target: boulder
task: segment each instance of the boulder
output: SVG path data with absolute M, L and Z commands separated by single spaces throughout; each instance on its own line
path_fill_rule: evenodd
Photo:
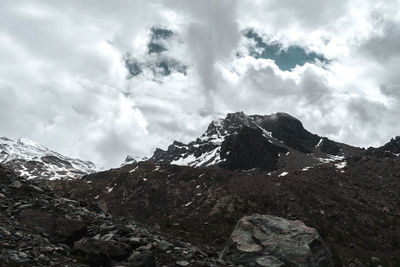
M 129 266 L 132 267 L 157 267 L 156 259 L 155 258 L 151 253 L 144 253 L 136 256 L 129 262 Z
M 82 239 L 74 243 L 74 250 L 85 257 L 87 262 L 93 266 L 112 266 L 110 259 L 118 261 L 121 261 L 125 259 L 129 256 L 128 249 L 124 244 L 116 244 L 109 242 L 98 240 L 91 238 L 82 238 Z
M 268 266 L 272 267 L 291 266 L 312 266 L 325 267 L 334 266 L 329 252 L 318 233 L 315 229 L 308 227 L 300 221 L 290 221 L 276 216 L 255 214 L 249 216 L 245 216 L 240 219 L 229 239 L 224 249 L 220 255 L 220 259 L 237 265 L 252 266 Z
M 44 233 L 50 236 L 51 242 L 56 242 L 65 243 L 69 245 L 72 245 L 74 241 L 78 240 L 86 234 L 87 230 L 86 223 L 82 221 L 68 219 L 64 217 L 60 214 L 56 214 L 42 210 L 25 209 L 22 213 L 20 219 L 23 223 L 39 233 Z

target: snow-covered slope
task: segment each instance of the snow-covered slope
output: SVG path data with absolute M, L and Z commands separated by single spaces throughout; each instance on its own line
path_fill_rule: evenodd
M 270 115 L 247 115 L 241 112 L 227 114 L 226 118 L 212 121 L 205 132 L 197 139 L 187 144 L 175 141 L 169 146 L 167 150 L 157 149 L 149 160 L 158 164 L 172 164 L 196 167 L 205 167 L 216 166 L 228 169 L 238 169 L 247 170 L 255 168 L 270 171 L 285 168 L 289 170 L 298 170 L 318 164 L 339 160 L 353 153 L 357 153 L 359 149 L 336 142 L 309 132 L 305 129 L 300 121 L 286 113 L 278 113 Z
M 64 156 L 26 138 L 21 138 L 16 141 L 4 137 L 0 137 L 0 164 L 7 166 L 23 177 L 30 179 L 38 178 L 51 179 L 75 179 L 87 174 L 94 172 L 96 167 L 92 162 L 75 159 Z

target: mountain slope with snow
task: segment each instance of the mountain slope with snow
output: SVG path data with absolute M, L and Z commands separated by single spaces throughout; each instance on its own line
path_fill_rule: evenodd
M 41 178 L 54 180 L 55 179 L 75 179 L 94 172 L 96 167 L 92 162 L 71 158 L 64 156 L 30 140 L 25 138 L 21 138 L 15 141 L 4 137 L 0 137 L 0 163 L 10 168 L 19 175 L 28 179 Z
M 199 138 L 187 144 L 175 141 L 169 146 L 167 150 L 157 149 L 149 160 L 157 164 L 172 164 L 196 167 L 219 167 L 225 169 L 239 169 L 244 170 L 257 169 L 265 171 L 275 171 L 279 169 L 297 170 L 323 163 L 341 160 L 349 156 L 362 153 L 362 149 L 336 142 L 309 132 L 303 126 L 299 120 L 285 113 L 278 113 L 270 115 L 247 115 L 241 112 L 227 114 L 226 118 L 211 122 L 207 129 Z

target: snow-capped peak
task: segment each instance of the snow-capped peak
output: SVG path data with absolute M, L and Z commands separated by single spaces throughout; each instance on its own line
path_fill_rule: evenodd
M 269 115 L 247 115 L 242 112 L 228 113 L 224 119 L 213 120 L 203 134 L 195 140 L 187 144 L 175 141 L 169 146 L 167 150 L 157 149 L 149 160 L 157 164 L 173 164 L 197 167 L 216 166 L 231 169 L 248 169 L 257 168 L 274 170 L 283 166 L 293 169 L 301 169 L 307 166 L 334 161 L 343 156 L 342 147 L 350 151 L 351 147 L 340 144 L 307 131 L 299 120 L 286 113 L 277 113 Z M 242 166 L 242 162 L 248 162 Z
M 64 179 L 79 178 L 84 175 L 94 172 L 96 167 L 92 162 L 67 157 L 51 150 L 46 147 L 26 138 L 20 138 L 16 141 L 5 137 L 0 137 L 0 163 L 9 167 L 22 176 L 28 179 L 38 178 L 53 179 Z

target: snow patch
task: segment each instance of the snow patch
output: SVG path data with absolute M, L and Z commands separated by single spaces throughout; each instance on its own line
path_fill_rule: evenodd
M 288 172 L 282 172 L 282 173 L 278 175 L 278 177 L 282 177 L 288 175 Z
M 191 202 L 189 202 L 185 204 L 184 207 L 187 207 L 193 203 Z
M 220 153 L 221 147 L 219 146 L 214 149 L 205 153 L 204 153 L 198 157 L 196 157 L 192 154 L 184 156 L 183 157 L 178 159 L 171 162 L 171 164 L 173 164 L 183 166 L 199 167 L 202 166 L 209 166 L 217 164 L 222 161 L 223 161 L 220 156 Z
M 129 171 L 129 173 L 132 173 L 136 171 L 139 167 L 140 166 L 136 166 L 135 168 Z
M 335 164 L 336 168 L 338 169 L 342 169 L 346 167 L 347 166 L 347 162 L 345 161 Z
M 332 155 L 328 155 L 328 158 L 317 158 L 320 162 L 327 163 L 333 162 L 340 161 L 344 159 L 344 156 L 338 156 Z
M 316 146 L 314 147 L 316 148 L 320 147 L 320 144 L 321 146 L 323 142 L 323 138 L 320 138 L 320 139 Z

